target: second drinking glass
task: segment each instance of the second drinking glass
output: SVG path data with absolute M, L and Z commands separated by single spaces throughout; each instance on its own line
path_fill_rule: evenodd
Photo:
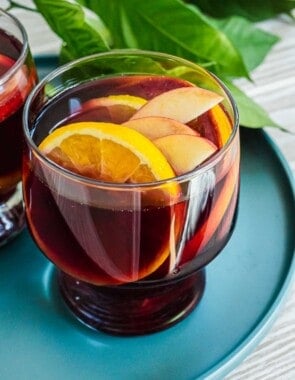
M 37 79 L 35 67 L 31 56 L 26 33 L 23 27 L 16 18 L 0 9 L 0 245 L 4 244 L 19 233 L 24 228 L 25 220 L 23 202 L 20 182 L 21 180 L 21 166 L 23 137 L 22 124 L 22 117 L 23 105 L 30 91 L 36 83 Z

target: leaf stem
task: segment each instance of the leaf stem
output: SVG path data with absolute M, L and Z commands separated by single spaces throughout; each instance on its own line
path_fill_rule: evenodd
M 12 0 L 10 0 L 9 3 L 8 8 L 7 6 L 6 10 L 10 10 L 14 8 L 17 8 L 33 12 L 39 12 L 34 8 L 32 8 L 18 3 Z

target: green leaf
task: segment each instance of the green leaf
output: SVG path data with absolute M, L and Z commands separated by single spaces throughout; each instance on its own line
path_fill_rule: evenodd
M 279 42 L 279 37 L 275 36 L 256 27 L 255 25 L 244 18 L 237 16 L 233 16 L 222 20 L 212 20 L 219 29 L 225 34 L 240 53 L 246 66 L 248 71 L 252 71 L 256 67 L 261 64 L 275 43 Z
M 59 63 L 62 64 L 64 64 L 73 61 L 75 58 L 71 53 L 70 49 L 68 49 L 67 45 L 64 43 L 63 43 L 60 51 L 59 58 Z
M 252 21 L 259 21 L 271 18 L 281 13 L 290 13 L 295 7 L 295 0 L 223 0 L 187 0 L 187 1 L 196 5 L 203 11 L 208 14 L 214 17 L 219 18 L 224 18 L 233 15 L 239 15 L 243 17 L 247 18 Z
M 86 0 L 77 0 L 77 2 L 95 12 L 104 22 L 107 26 L 112 35 L 112 41 L 113 39 L 112 48 L 122 48 L 126 47 L 124 43 L 124 40 L 122 32 L 121 23 L 121 16 L 120 12 L 121 4 L 120 6 L 121 0 L 117 1 L 99 0 L 90 1 Z
M 59 35 L 63 41 L 61 56 L 65 62 L 70 60 L 94 53 L 119 48 L 136 48 L 160 51 L 183 57 L 200 64 L 217 73 L 219 77 L 224 78 L 238 105 L 242 125 L 253 128 L 269 126 L 279 127 L 260 106 L 248 97 L 237 87 L 233 84 L 229 78 L 240 76 L 247 76 L 249 71 L 257 66 L 263 59 L 277 39 L 273 36 L 257 29 L 248 22 L 238 17 L 217 21 L 210 18 L 201 13 L 196 6 L 177 0 L 98 0 L 34 0 L 35 4 L 55 33 Z M 130 71 L 135 64 L 148 71 L 149 62 L 136 62 L 129 61 Z M 189 76 L 193 75 L 179 67 L 172 75 Z M 118 61 L 110 71 L 115 73 L 122 63 Z M 159 71 L 168 69 L 159 67 Z
M 67 46 L 67 48 L 72 58 L 78 58 L 89 54 L 106 51 L 110 49 L 111 40 L 111 36 L 108 30 L 98 15 L 86 8 L 82 6 L 77 2 L 73 0 L 34 0 L 37 10 L 40 12 L 51 28 L 64 42 Z
M 114 38 L 114 48 L 139 48 L 147 50 L 161 51 L 180 56 L 202 64 L 215 62 L 216 70 L 231 76 L 248 76 L 248 72 L 239 52 L 227 36 L 196 8 L 179 0 L 150 0 L 146 1 L 138 0 L 84 0 L 83 4 L 99 14 L 111 32 Z
M 152 74 L 163 75 L 168 75 L 168 71 L 164 65 L 151 57 L 147 57 L 142 55 L 137 56 L 131 53 L 124 57 L 120 54 L 114 54 L 110 55 L 101 53 L 98 61 L 89 59 L 86 63 L 79 65 L 78 63 L 75 67 L 75 73 L 79 72 L 80 79 L 101 78 L 105 76 L 127 74 L 137 74 L 139 73 L 148 75 Z M 64 63 L 72 60 L 72 56 L 65 44 L 61 49 L 60 61 Z
M 246 95 L 243 91 L 226 78 L 221 78 L 226 85 L 230 91 L 238 107 L 240 121 L 240 125 L 251 128 L 274 127 L 281 128 L 278 124 L 273 121 L 265 110 L 253 100 Z

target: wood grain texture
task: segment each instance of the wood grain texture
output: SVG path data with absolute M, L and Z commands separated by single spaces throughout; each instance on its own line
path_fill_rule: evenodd
M 276 44 L 265 60 L 252 74 L 253 83 L 242 80 L 236 83 L 250 96 L 254 98 L 257 102 L 265 108 L 273 119 L 282 126 L 290 131 L 292 135 L 273 128 L 265 128 L 275 141 L 282 151 L 295 175 L 295 25 L 287 19 L 280 18 L 265 22 L 258 25 L 262 28 L 281 37 L 280 42 Z
M 263 63 L 253 73 L 252 77 L 255 82 L 238 81 L 239 86 L 265 108 L 275 121 L 292 132 L 293 135 L 271 128 L 265 128 L 280 148 L 295 176 L 295 26 L 286 19 L 281 18 L 262 23 L 260 27 L 281 37 L 280 42 L 276 45 Z M 294 283 L 287 297 L 285 305 L 281 308 L 278 318 L 267 335 L 249 357 L 239 366 L 227 376 L 225 380 L 295 380 L 295 285 Z
M 237 84 L 245 90 L 248 95 L 252 97 L 266 109 L 275 121 L 292 131 L 293 135 L 271 128 L 266 128 L 285 156 L 295 175 L 295 25 L 286 19 L 281 18 L 261 23 L 259 27 L 281 36 L 281 40 L 273 49 L 263 64 L 252 73 L 253 83 L 240 80 Z M 233 371 L 225 378 L 228 380 L 295 380 L 295 284 L 288 295 L 286 302 L 280 311 L 276 321 L 267 335 L 251 354 Z M 33 54 L 48 54 L 57 52 L 60 44 L 58 39 L 52 33 L 38 15 L 17 10 L 13 11 L 23 23 L 27 29 Z

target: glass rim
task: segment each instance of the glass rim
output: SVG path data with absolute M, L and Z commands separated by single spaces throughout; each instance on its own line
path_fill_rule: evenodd
M 197 175 L 201 175 L 213 168 L 221 159 L 225 155 L 239 130 L 239 116 L 237 106 L 230 92 L 224 83 L 212 73 L 201 66 L 186 59 L 165 53 L 138 49 L 117 49 L 111 51 L 93 54 L 83 57 L 62 65 L 53 70 L 42 79 L 33 89 L 26 100 L 23 112 L 23 128 L 26 141 L 39 159 L 47 166 L 64 176 L 76 182 L 91 186 L 109 189 L 123 190 L 156 188 L 176 182 L 180 183 L 189 181 Z M 109 182 L 84 176 L 73 172 L 67 169 L 62 167 L 44 155 L 39 149 L 33 140 L 30 133 L 28 124 L 30 105 L 43 87 L 52 80 L 79 64 L 85 62 L 102 57 L 124 55 L 132 55 L 161 57 L 180 62 L 188 66 L 194 67 L 199 69 L 218 83 L 227 96 L 233 113 L 233 128 L 230 136 L 226 143 L 215 153 L 207 160 L 199 165 L 194 169 L 183 174 L 169 178 L 150 182 L 138 183 L 127 183 Z
M 15 62 L 4 74 L 0 76 L 0 86 L 4 85 L 14 74 L 18 71 L 25 61 L 27 57 L 29 48 L 28 40 L 28 36 L 26 31 L 24 27 L 20 21 L 13 15 L 1 8 L 0 9 L 0 17 L 2 16 L 1 15 L 6 17 L 11 20 L 14 25 L 18 28 L 21 33 L 23 39 L 22 44 L 22 48 L 19 56 Z M 0 29 L 5 30 L 0 27 Z

